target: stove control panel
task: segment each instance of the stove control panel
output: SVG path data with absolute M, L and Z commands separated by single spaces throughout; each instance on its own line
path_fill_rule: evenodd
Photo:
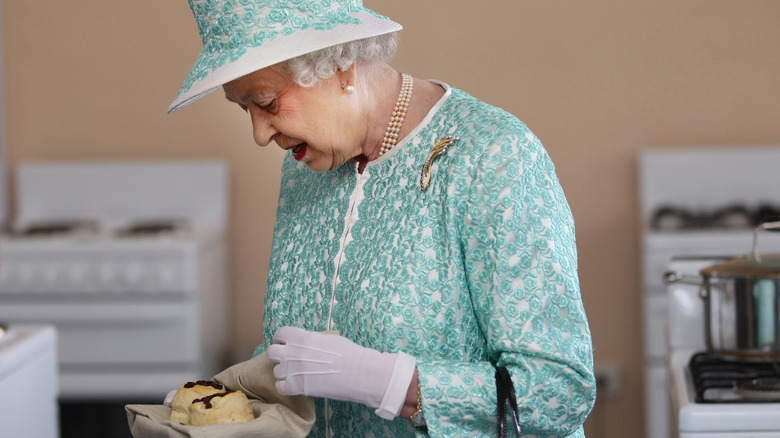
M 186 247 L 174 249 L 169 248 L 152 251 L 133 251 L 126 248 L 120 253 L 83 249 L 70 248 L 66 251 L 58 251 L 51 248 L 44 253 L 29 253 L 14 250 L 13 246 L 4 246 L 0 258 L 0 294 L 43 293 L 193 293 L 197 286 L 197 257 L 194 251 L 189 251 Z

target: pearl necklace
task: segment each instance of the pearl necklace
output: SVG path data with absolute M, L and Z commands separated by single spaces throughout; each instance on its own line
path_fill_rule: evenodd
M 413 76 L 402 72 L 402 85 L 391 117 L 386 130 L 385 135 L 379 150 L 379 158 L 392 149 L 397 143 L 400 130 L 406 116 L 409 104 L 412 96 L 413 88 Z

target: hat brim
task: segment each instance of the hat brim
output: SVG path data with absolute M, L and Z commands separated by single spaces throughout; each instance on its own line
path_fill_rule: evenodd
M 208 73 L 202 80 L 196 80 L 188 90 L 182 89 L 168 108 L 168 114 L 172 113 L 192 103 L 214 91 L 226 83 L 248 74 L 296 57 L 335 45 L 401 30 L 402 26 L 396 22 L 367 10 L 349 14 L 360 20 L 360 24 L 343 24 L 329 30 L 318 30 L 311 28 L 298 30 L 288 35 L 281 35 L 272 40 L 264 42 L 262 46 L 249 48 L 242 56 L 233 62 L 229 62 Z M 197 62 L 201 61 L 202 55 Z

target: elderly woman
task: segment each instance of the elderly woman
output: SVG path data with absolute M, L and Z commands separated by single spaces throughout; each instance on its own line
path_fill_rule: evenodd
M 275 363 L 276 388 L 283 394 L 302 394 L 316 398 L 317 420 L 310 436 L 430 436 L 437 437 L 492 436 L 497 428 L 496 367 L 505 367 L 511 376 L 524 436 L 584 436 L 582 425 L 596 398 L 590 335 L 580 296 L 572 215 L 547 153 L 532 132 L 515 117 L 444 83 L 399 74 L 387 63 L 396 49 L 400 25 L 363 7 L 360 0 L 189 0 L 205 47 L 169 111 L 175 111 L 217 88 L 249 115 L 256 144 L 275 144 L 285 150 L 269 277 L 265 296 L 264 343 L 257 349 Z

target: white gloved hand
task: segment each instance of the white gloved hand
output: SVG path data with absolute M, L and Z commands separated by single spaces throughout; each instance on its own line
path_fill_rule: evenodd
M 166 406 L 170 407 L 172 402 L 172 400 L 175 395 L 177 391 L 177 388 L 173 390 L 168 392 L 163 402 L 163 405 Z
M 415 358 L 402 352 L 394 353 L 384 353 L 360 346 L 342 336 L 316 333 L 293 327 L 282 327 L 273 335 L 273 343 L 266 351 L 266 358 L 275 363 L 274 376 L 278 379 L 275 385 L 279 393 L 287 395 L 305 395 L 360 403 L 376 409 L 376 414 L 385 419 L 393 419 L 398 415 L 404 403 L 407 391 L 416 367 Z

